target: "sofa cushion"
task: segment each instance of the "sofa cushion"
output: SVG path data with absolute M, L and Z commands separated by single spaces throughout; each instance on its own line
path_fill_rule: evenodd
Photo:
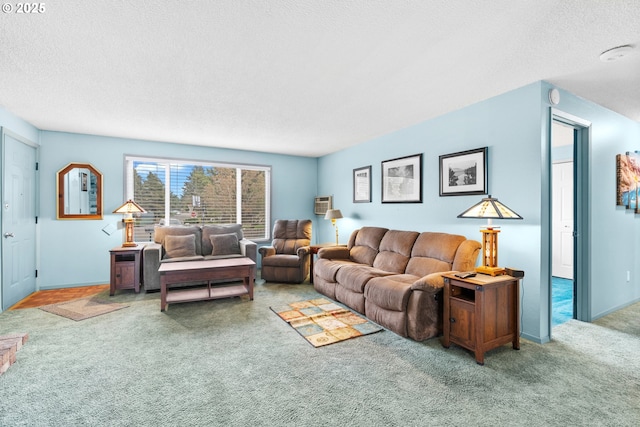
M 391 275 L 392 273 L 366 266 L 356 265 L 346 265 L 339 269 L 336 275 L 336 280 L 339 285 L 353 292 L 359 293 L 363 293 L 367 282 L 373 278 L 382 276 Z
M 412 275 L 402 274 L 383 277 L 372 278 L 365 287 L 364 298 L 377 306 L 387 310 L 398 311 L 405 311 L 412 290 L 411 285 L 417 278 Z
M 191 257 L 196 256 L 196 236 L 192 234 L 187 235 L 167 235 L 164 239 L 163 245 L 165 252 L 163 259 L 186 257 Z
M 241 224 L 224 224 L 220 225 L 214 224 L 210 224 L 202 226 L 202 255 L 208 255 L 213 254 L 213 248 L 211 236 L 227 234 L 236 234 L 238 242 L 244 238 Z
M 296 255 L 283 255 L 285 254 L 273 256 L 262 258 L 262 265 L 272 267 L 285 267 L 300 268 L 300 258 Z
M 359 265 L 350 261 L 338 259 L 339 260 L 334 260 L 319 258 L 314 265 L 313 273 L 317 277 L 319 277 L 329 282 L 336 282 L 336 275 L 340 268 L 346 265 Z
M 414 243 L 419 234 L 418 232 L 410 231 L 389 230 L 383 237 L 379 247 L 379 252 L 375 258 L 373 263 L 373 267 L 386 271 L 394 273 L 404 273 L 411 254 Z
M 203 260 L 206 258 L 200 255 L 196 255 L 194 256 L 179 257 L 173 258 L 163 258 L 160 262 L 161 264 L 164 263 L 182 262 L 189 261 L 198 261 Z
M 239 254 L 241 253 L 237 234 L 233 233 L 227 234 L 218 234 L 210 235 L 210 241 L 212 248 L 211 255 L 215 256 L 228 255 Z
M 164 246 L 164 241 L 167 236 L 176 236 L 193 235 L 195 236 L 196 252 L 197 255 L 202 255 L 201 229 L 197 226 L 154 226 L 154 241 Z
M 361 229 L 356 231 L 355 239 L 353 239 L 353 244 L 350 248 L 350 254 L 351 260 L 355 262 L 372 266 L 375 258 L 378 253 L 379 246 L 381 241 L 388 229 L 377 227 L 362 227 Z

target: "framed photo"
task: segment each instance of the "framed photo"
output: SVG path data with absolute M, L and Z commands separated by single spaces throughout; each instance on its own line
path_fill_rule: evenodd
M 381 162 L 382 170 L 382 203 L 422 203 L 422 154 L 409 156 L 385 161 Z
M 85 172 L 81 173 L 81 191 L 88 191 L 88 177 L 87 173 L 83 173 Z
M 368 166 L 353 170 L 353 203 L 368 203 L 372 201 L 371 194 L 371 173 L 372 167 Z
M 476 149 L 439 156 L 440 186 L 440 196 L 473 195 L 488 194 L 487 169 L 487 155 L 488 147 L 484 147 Z

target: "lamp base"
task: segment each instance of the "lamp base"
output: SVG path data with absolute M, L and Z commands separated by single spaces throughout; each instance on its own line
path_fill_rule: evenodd
M 122 247 L 137 247 L 137 243 L 133 242 L 127 242 L 123 243 Z
M 502 275 L 506 273 L 505 269 L 500 267 L 479 266 L 474 270 L 477 272 L 483 274 L 494 276 Z

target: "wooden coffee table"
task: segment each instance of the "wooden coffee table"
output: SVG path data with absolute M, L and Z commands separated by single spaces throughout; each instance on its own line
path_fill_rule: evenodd
M 165 311 L 167 304 L 171 303 L 217 299 L 245 295 L 249 295 L 250 300 L 253 300 L 255 262 L 246 257 L 239 258 L 163 263 L 159 267 L 161 282 L 161 311 Z M 206 282 L 206 286 L 202 286 L 186 289 L 169 290 L 169 285 L 189 282 Z M 236 285 L 220 284 L 214 284 L 210 282 L 221 279 L 237 279 L 243 279 L 243 284 Z

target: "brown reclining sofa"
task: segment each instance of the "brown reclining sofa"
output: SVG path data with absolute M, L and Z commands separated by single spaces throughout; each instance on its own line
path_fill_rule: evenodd
M 443 233 L 391 230 L 379 227 L 364 227 L 351 233 L 347 247 L 330 247 L 321 249 L 318 253 L 319 258 L 314 267 L 314 288 L 319 292 L 365 315 L 371 320 L 400 335 L 420 341 L 439 335 L 442 331 L 442 290 L 444 283 L 441 273 L 452 271 L 473 271 L 481 247 L 480 243 L 460 235 Z

